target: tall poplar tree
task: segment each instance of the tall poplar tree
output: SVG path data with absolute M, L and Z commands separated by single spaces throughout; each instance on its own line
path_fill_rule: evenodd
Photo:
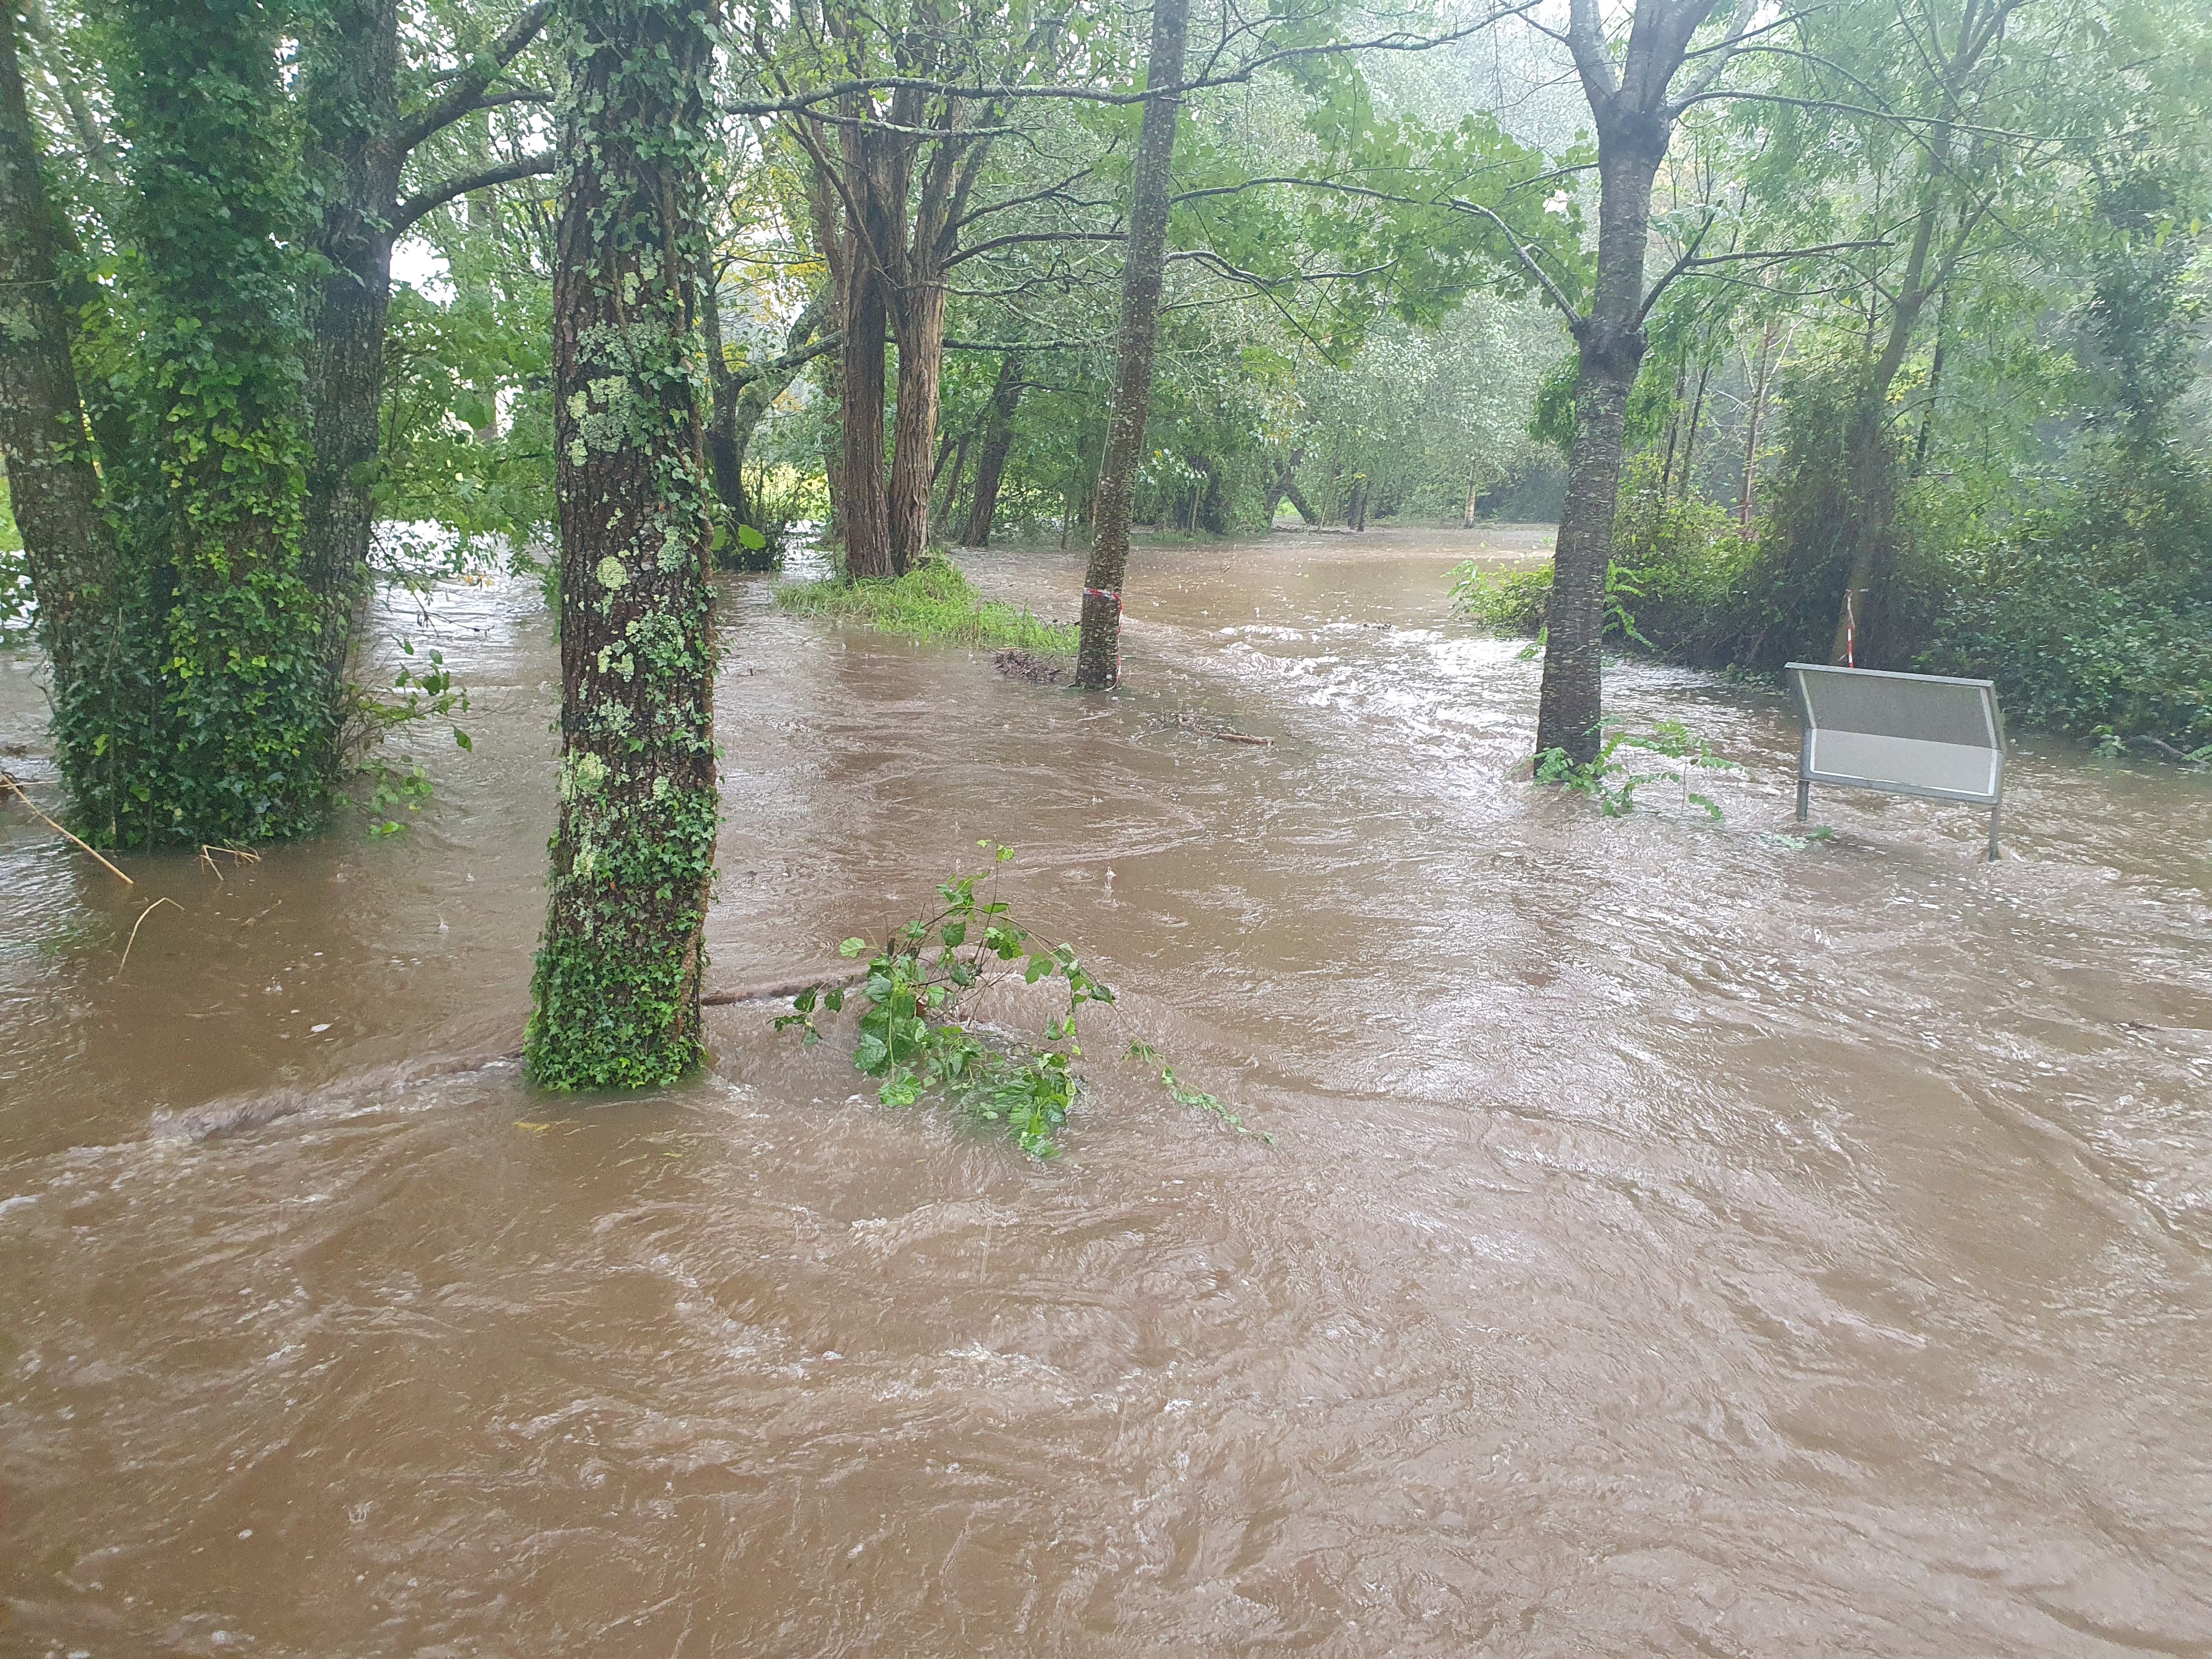
M 679 1077 L 702 1056 L 700 996 L 704 923 L 719 811 L 712 731 L 711 483 L 704 446 L 705 370 L 696 282 L 707 241 L 704 174 L 712 144 L 708 84 L 717 22 L 714 0 L 566 0 L 560 19 L 572 68 L 562 124 L 562 199 L 555 283 L 556 480 L 561 543 L 562 749 L 549 916 L 538 960 L 525 1061 L 532 1080 L 553 1088 L 647 1086 Z

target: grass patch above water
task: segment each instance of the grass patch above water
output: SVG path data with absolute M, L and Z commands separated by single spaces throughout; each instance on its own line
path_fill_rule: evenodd
M 834 617 L 915 638 L 993 647 L 1017 647 L 1039 654 L 1073 657 L 1077 650 L 1078 628 L 1045 621 L 1025 609 L 983 599 L 955 564 L 933 558 L 894 580 L 825 581 L 781 584 L 775 592 L 781 607 L 803 614 Z

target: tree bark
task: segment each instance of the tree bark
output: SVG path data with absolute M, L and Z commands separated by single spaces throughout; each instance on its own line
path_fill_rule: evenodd
M 58 702 L 73 694 L 78 658 L 96 633 L 115 580 L 114 549 L 100 507 L 100 486 L 70 351 L 72 330 L 62 302 L 66 228 L 44 190 L 37 135 L 28 113 L 20 67 L 15 8 L 0 0 L 0 453 L 6 457 L 9 492 L 36 605 L 36 633 L 51 665 L 52 695 Z
M 970 509 L 961 539 L 963 545 L 978 549 L 988 544 L 994 522 L 1006 463 L 1010 453 L 1013 434 L 1013 419 L 1023 388 L 1021 353 L 1010 351 L 1003 356 L 990 404 L 973 489 Z
M 704 178 L 716 19 L 714 0 L 570 0 L 567 15 L 573 89 L 562 130 L 567 154 L 555 277 L 556 479 L 562 544 L 562 744 L 548 921 L 538 960 L 525 1063 L 534 1082 L 560 1089 L 656 1085 L 689 1071 L 703 1055 L 700 1009 L 704 921 L 719 811 L 712 729 L 711 503 L 703 427 L 696 275 L 705 244 Z
M 1739 518 L 1741 532 L 1747 537 L 1754 514 L 1759 444 L 1764 410 L 1775 361 L 1777 326 L 1771 321 L 1765 325 L 1753 358 L 1750 375 L 1752 393 L 1747 423 L 1745 460 Z
M 709 416 L 706 440 L 715 495 L 726 517 L 727 532 L 733 537 L 735 526 L 748 522 L 742 476 L 743 450 L 737 440 L 734 417 L 741 384 L 726 361 L 720 312 L 720 286 L 711 248 L 701 258 L 696 280 L 696 298 L 702 344 L 708 371 Z
M 1713 0 L 1637 0 L 1625 59 L 1613 65 L 1595 0 L 1571 0 L 1569 40 L 1597 129 L 1601 201 L 1595 290 L 1589 311 L 1571 320 L 1578 353 L 1575 431 L 1570 451 L 1566 496 L 1556 544 L 1553 581 L 1547 608 L 1545 653 L 1536 741 L 1539 754 L 1556 748 L 1583 765 L 1597 757 L 1602 715 L 1601 635 L 1624 447 L 1626 403 L 1644 354 L 1650 199 L 1656 174 L 1668 151 L 1677 112 L 1668 89 Z
M 466 116 L 491 78 L 537 36 L 550 0 L 533 0 L 426 106 L 408 115 L 400 106 L 398 79 L 398 0 L 328 0 L 303 36 L 300 104 L 306 120 L 305 171 L 320 195 L 313 245 L 325 264 L 306 297 L 307 334 L 301 355 L 310 448 L 302 533 L 302 575 L 324 607 L 322 662 L 334 696 L 343 679 L 357 607 L 365 585 L 377 506 L 380 410 L 393 241 L 429 204 L 451 198 L 434 191 L 403 210 L 398 197 L 403 168 L 416 144 Z
M 1134 165 L 1117 350 L 1117 377 L 1100 478 L 1093 539 L 1086 569 L 1075 684 L 1090 690 L 1113 689 L 1120 681 L 1119 634 L 1133 493 L 1151 397 L 1170 202 L 1170 167 L 1181 99 L 1164 94 L 1147 100 Z M 1182 81 L 1189 0 L 1155 0 L 1146 85 L 1155 90 Z
M 940 465 L 934 488 L 937 492 L 933 502 L 933 519 L 948 521 L 953 518 L 966 477 L 967 457 L 972 443 L 973 433 L 963 430 L 951 446 L 949 472 Z
M 334 690 L 343 676 L 357 604 L 366 576 L 375 515 L 380 404 L 393 238 L 388 226 L 406 153 L 398 142 L 398 0 L 334 0 L 315 32 L 302 76 L 301 103 L 307 125 L 307 170 L 324 192 L 315 248 L 326 264 L 307 297 L 308 331 L 303 352 L 310 453 L 303 531 L 303 575 L 324 606 L 322 661 Z
M 888 579 L 901 574 L 892 554 L 884 465 L 884 433 L 886 408 L 887 309 L 881 271 L 870 258 L 862 258 L 849 272 L 842 364 L 841 397 L 842 514 L 848 574 L 856 579 Z
M 898 349 L 897 392 L 886 502 L 890 544 L 894 568 L 902 574 L 926 556 L 929 534 L 946 307 L 946 287 L 932 273 L 904 293 L 895 310 Z

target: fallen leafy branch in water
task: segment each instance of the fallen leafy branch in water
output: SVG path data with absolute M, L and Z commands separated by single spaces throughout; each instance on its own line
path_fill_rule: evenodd
M 1252 1135 L 1272 1146 L 1274 1138 L 1267 1133 L 1249 1128 L 1239 1115 L 1211 1093 L 1183 1088 L 1170 1066 L 1161 1060 L 1155 1048 L 1141 1042 L 1131 1042 L 1127 1052 L 1130 1058 L 1145 1066 L 1158 1065 L 1161 1082 L 1178 1104 L 1214 1115 L 1241 1135 Z
M 1014 919 L 1007 903 L 995 896 L 995 874 L 1014 853 L 998 846 L 988 872 L 957 876 L 937 886 L 941 909 L 900 926 L 880 946 L 851 938 L 840 949 L 849 958 L 870 951 L 865 968 L 850 979 L 818 981 L 795 993 L 793 1013 L 775 1018 L 775 1030 L 799 1029 L 808 1046 L 822 1038 L 814 1014 L 842 1012 L 849 989 L 860 1007 L 853 1055 L 856 1069 L 878 1081 L 878 1099 L 886 1105 L 908 1106 L 933 1097 L 980 1122 L 1004 1127 L 1029 1154 L 1051 1158 L 1081 1085 L 1073 1064 L 1081 1055 L 1078 1020 L 1085 1004 L 1114 1002 L 1114 988 L 1089 973 L 1071 945 L 1046 943 Z M 1050 981 L 1065 990 L 1068 1004 L 1033 1038 L 1017 1037 L 981 1027 L 969 1012 L 985 992 L 1018 980 L 1029 987 Z M 1163 1079 L 1181 1102 L 1214 1112 L 1241 1129 L 1242 1124 L 1212 1097 L 1183 1090 L 1164 1065 Z
M 1680 720 L 1664 720 L 1655 722 L 1646 733 L 1632 733 L 1617 726 L 1609 727 L 1596 759 L 1588 763 L 1576 763 L 1562 748 L 1547 749 L 1536 755 L 1534 776 L 1536 782 L 1555 784 L 1595 799 L 1604 817 L 1623 817 L 1633 811 L 1636 790 L 1656 781 L 1679 784 L 1684 806 L 1699 806 L 1717 823 L 1724 815 L 1711 796 L 1692 790 L 1689 779 L 1692 770 L 1742 771 L 1741 766 L 1718 755 L 1705 738 L 1693 734 Z M 1648 755 L 1680 763 L 1674 769 L 1636 770 L 1633 756 Z

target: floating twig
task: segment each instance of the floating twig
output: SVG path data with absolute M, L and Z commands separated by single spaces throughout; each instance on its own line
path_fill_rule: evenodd
M 127 965 L 128 958 L 140 927 L 151 911 L 165 903 L 181 909 L 171 898 L 164 896 L 155 899 L 142 911 L 135 922 L 117 972 L 118 978 Z
M 92 856 L 127 884 L 136 885 L 134 880 L 88 844 L 70 831 L 41 810 L 11 774 L 0 771 L 0 785 L 13 792 L 34 815 L 57 832 Z
M 199 860 L 222 880 L 222 872 L 215 861 L 215 854 L 220 854 L 231 859 L 234 866 L 240 863 L 258 864 L 263 860 L 260 854 L 249 849 L 224 845 L 202 844 L 199 848 Z

